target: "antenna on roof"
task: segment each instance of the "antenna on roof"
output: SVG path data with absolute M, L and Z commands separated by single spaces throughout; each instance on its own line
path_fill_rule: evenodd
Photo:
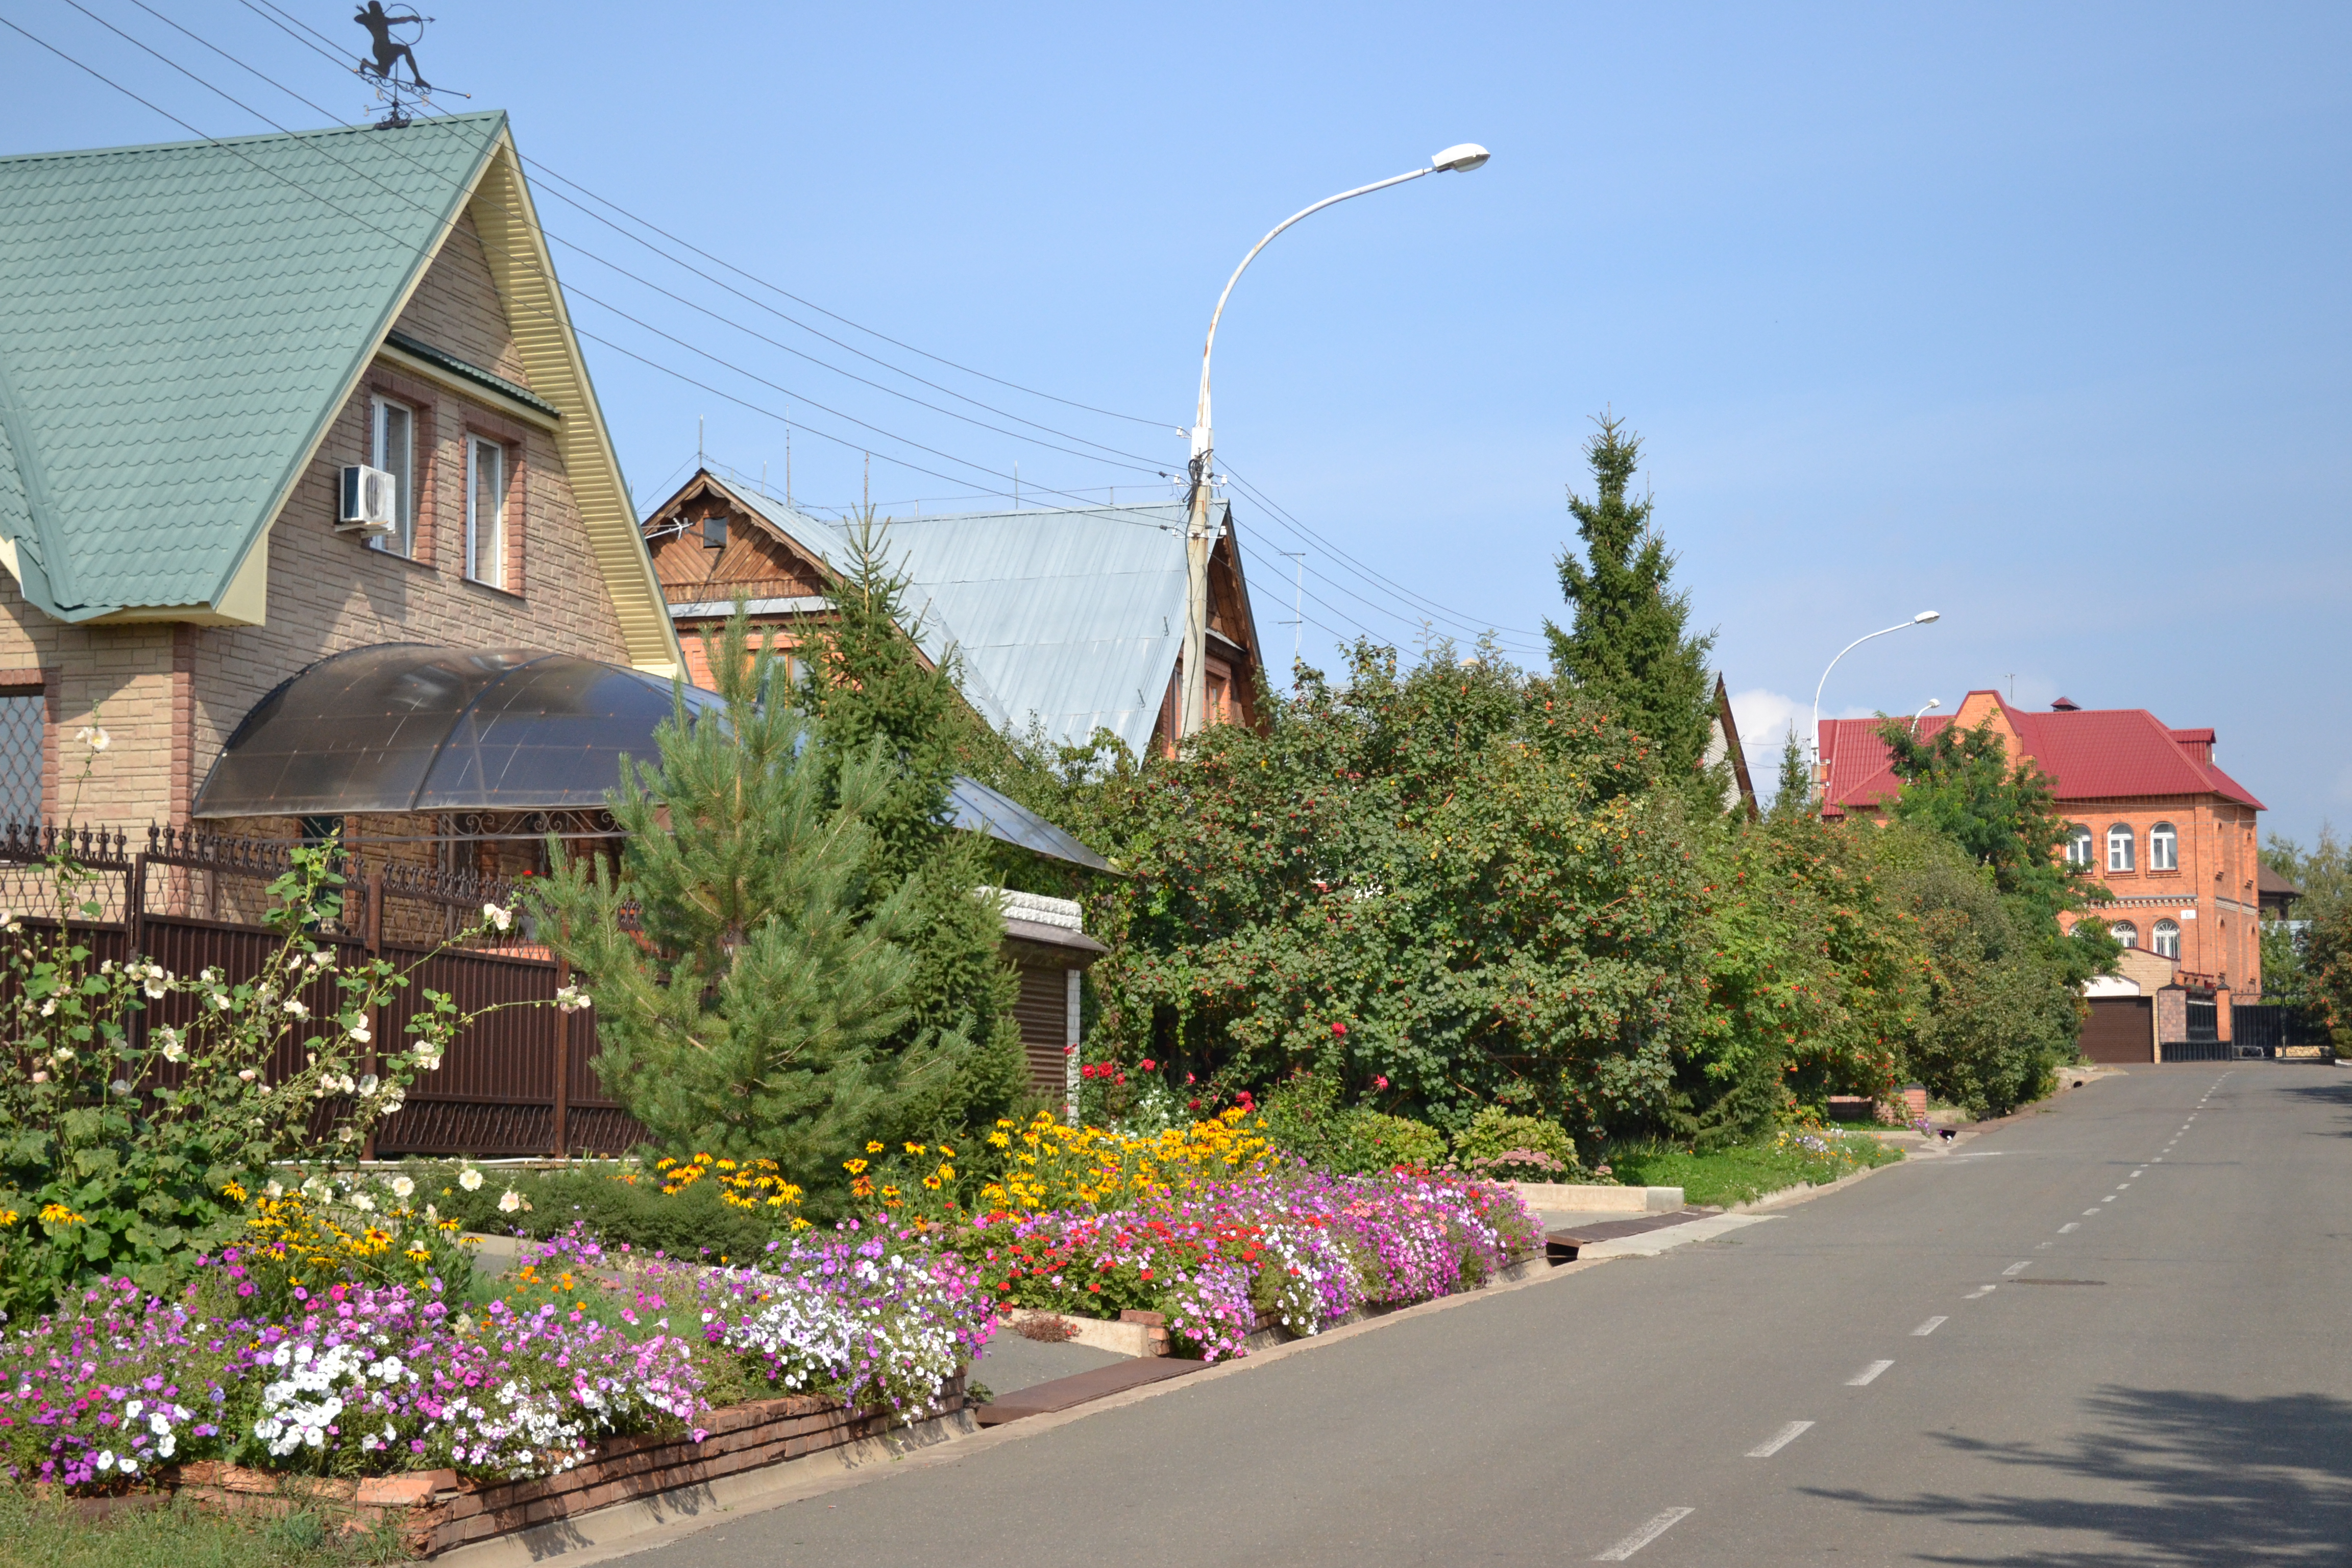
M 378 103 L 388 104 L 388 112 L 376 128 L 395 130 L 412 123 L 409 102 L 430 106 L 430 85 L 423 78 L 412 48 L 432 18 L 422 16 L 410 6 L 397 5 L 388 10 L 381 0 L 368 0 L 352 19 L 369 32 L 372 41 L 372 58 L 362 58 L 356 68 L 357 75 L 374 83 Z M 404 83 L 394 72 L 404 60 L 411 75 Z

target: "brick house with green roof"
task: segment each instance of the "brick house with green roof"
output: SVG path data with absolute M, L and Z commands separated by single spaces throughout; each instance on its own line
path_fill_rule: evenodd
M 0 158 L 0 819 L 190 825 L 208 773 L 247 715 L 296 673 L 351 651 L 411 642 L 509 658 L 535 649 L 669 679 L 679 650 L 501 112 L 414 124 Z M 341 524 L 345 468 L 390 473 L 391 520 L 368 531 Z M 246 819 L 205 826 L 289 837 L 295 822 Z M 75 735 L 101 724 L 111 744 L 95 755 Z

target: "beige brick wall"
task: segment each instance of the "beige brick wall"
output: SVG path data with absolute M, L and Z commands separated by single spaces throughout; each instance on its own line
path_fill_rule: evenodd
M 475 647 L 529 647 L 628 664 L 628 651 L 552 437 L 468 397 L 431 386 L 379 363 L 341 413 L 270 531 L 268 623 L 256 628 L 182 626 L 63 626 L 27 604 L 11 578 L 0 572 L 0 668 L 54 671 L 46 813 L 142 828 L 149 822 L 184 822 L 194 792 L 242 717 L 276 685 L 320 658 L 352 648 L 400 640 Z M 370 396 L 378 390 L 417 406 L 419 512 L 415 560 L 403 560 L 334 531 L 340 468 L 367 459 Z M 525 385 L 527 377 L 471 221 L 455 230 L 398 322 L 403 331 Z M 464 437 L 471 430 L 508 445 L 509 467 L 508 593 L 463 579 Z M 97 714 L 114 742 L 103 756 L 89 757 L 70 738 Z

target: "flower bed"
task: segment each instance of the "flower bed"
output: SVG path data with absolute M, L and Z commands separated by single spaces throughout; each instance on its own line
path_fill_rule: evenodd
M 117 1491 L 147 1481 L 162 1465 L 211 1459 L 309 1476 L 349 1477 L 446 1468 L 478 1483 L 560 1476 L 618 1436 L 699 1443 L 714 1408 L 793 1393 L 898 1422 L 936 1413 L 993 1326 L 973 1269 L 954 1256 L 914 1250 L 903 1234 L 851 1229 L 776 1249 L 758 1265 L 713 1270 L 651 1258 L 627 1270 L 618 1291 L 599 1282 L 614 1261 L 583 1235 L 530 1247 L 506 1294 L 486 1301 L 451 1299 L 437 1279 L 388 1285 L 319 1278 L 320 1257 L 271 1247 L 224 1251 L 183 1294 L 154 1298 L 125 1279 L 86 1289 L 54 1314 L 0 1341 L 0 1463 L 14 1479 L 82 1492 Z
M 1077 1212 L 992 1215 L 955 1243 L 977 1266 L 990 1290 L 1001 1304 L 1107 1319 L 1132 1308 L 1161 1311 L 1175 1340 L 1210 1361 L 1239 1353 L 1264 1315 L 1303 1335 L 1361 1307 L 1400 1305 L 1473 1289 L 1541 1246 L 1540 1223 L 1517 1196 L 1499 1184 L 1449 1175 L 1406 1173 L 1340 1178 L 1293 1166 L 1261 1172 L 1196 1195 L 1174 1194 L 1108 1213 Z

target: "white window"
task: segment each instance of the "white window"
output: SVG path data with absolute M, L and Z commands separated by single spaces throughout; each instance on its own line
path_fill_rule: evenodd
M 2121 946 L 2126 949 L 2137 949 L 2139 940 L 2139 933 L 2135 924 L 2129 921 L 2115 921 L 2108 924 L 2109 932 Z
M 2153 929 L 2153 950 L 2160 956 L 2177 961 L 2180 954 L 2180 927 L 2176 921 L 2168 919 L 2158 921 Z
M 2149 834 L 2149 870 L 2154 871 L 2169 871 L 2178 869 L 2177 852 L 2177 831 L 2170 823 L 2158 823 L 2152 827 Z
M 479 437 L 467 438 L 467 495 L 466 517 L 466 576 L 493 587 L 506 586 L 506 451 L 499 443 Z
M 2118 823 L 2108 828 L 2106 838 L 2107 853 L 2107 871 L 2112 872 L 2128 872 L 2134 870 L 2135 843 L 2134 833 L 2129 825 Z
M 2086 825 L 2075 824 L 2071 828 L 2065 850 L 2066 864 L 2089 868 L 2094 865 L 2094 833 Z
M 368 542 L 371 547 L 404 556 L 415 555 L 415 412 L 405 405 L 380 397 L 373 399 L 370 465 L 394 475 L 395 493 L 394 529 L 391 533 L 373 536 Z

